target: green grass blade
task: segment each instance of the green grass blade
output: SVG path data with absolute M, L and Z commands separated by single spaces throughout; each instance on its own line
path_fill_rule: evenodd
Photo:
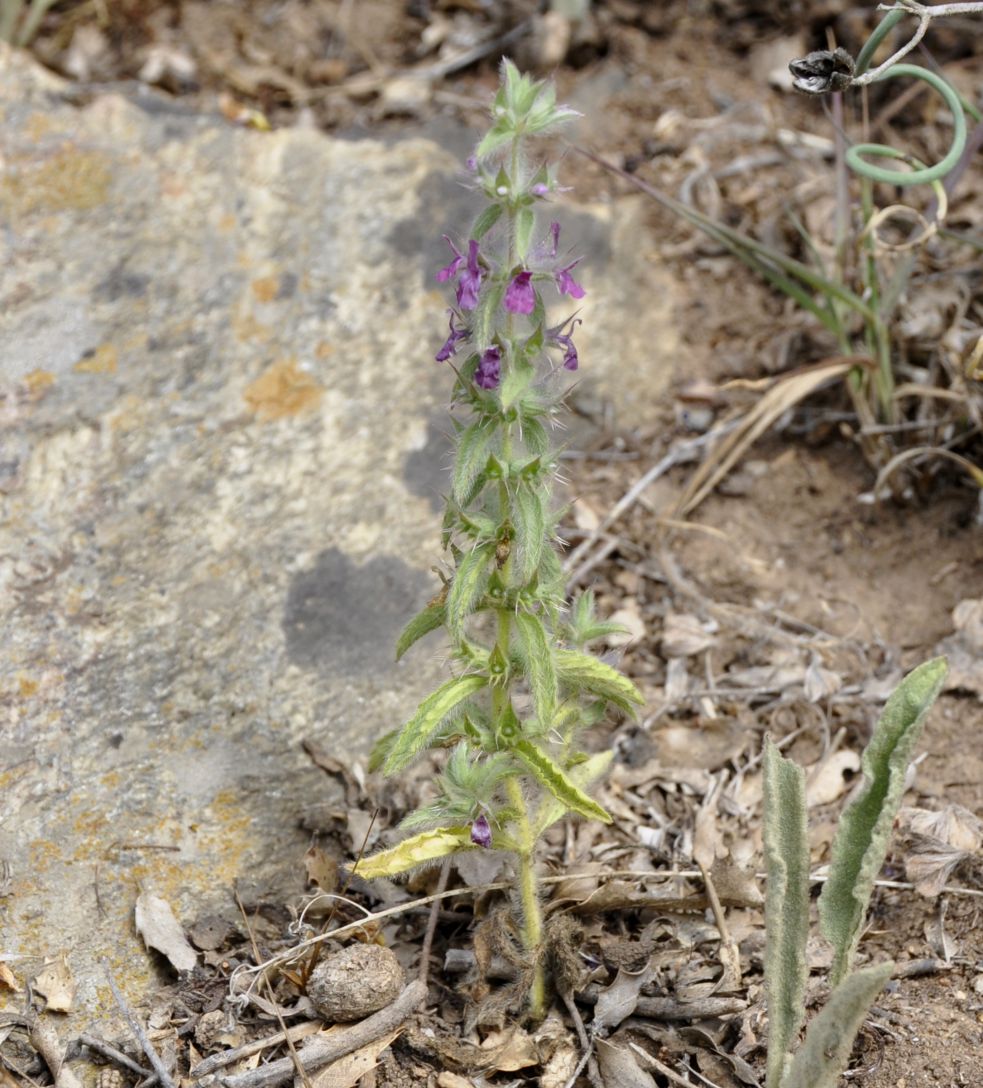
M 841 1073 L 845 1070 L 856 1036 L 871 1005 L 890 977 L 895 964 L 887 962 L 862 969 L 850 975 L 834 989 L 821 1012 L 810 1024 L 802 1046 L 793 1059 L 783 1083 L 783 1088 L 837 1088 Z
M 549 793 L 567 810 L 572 811 L 591 819 L 598 819 L 606 823 L 611 823 L 612 819 L 608 812 L 579 788 L 543 750 L 529 740 L 521 739 L 511 748 L 515 755 Z
M 809 924 L 809 856 L 804 772 L 801 767 L 782 757 L 770 738 L 766 738 L 764 758 L 764 840 L 767 883 L 765 912 L 766 934 L 765 959 L 765 984 L 768 1014 L 767 1088 L 782 1088 L 787 1059 L 803 1022 L 808 971 L 806 952 Z
M 462 702 L 486 686 L 487 678 L 479 675 L 467 675 L 447 681 L 420 704 L 415 715 L 404 725 L 395 739 L 384 762 L 383 769 L 387 775 L 404 768 L 419 752 L 423 750 L 451 712 Z
M 833 845 L 829 876 L 818 902 L 822 931 L 835 949 L 831 980 L 835 986 L 849 971 L 859 940 L 874 881 L 884 861 L 892 826 L 903 794 L 906 771 L 927 712 L 942 689 L 947 670 L 945 658 L 935 658 L 909 673 L 889 698 L 862 758 L 863 786 L 841 817 Z

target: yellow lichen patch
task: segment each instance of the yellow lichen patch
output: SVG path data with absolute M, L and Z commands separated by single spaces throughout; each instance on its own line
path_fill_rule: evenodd
M 325 391 L 310 375 L 301 370 L 294 358 L 284 358 L 276 361 L 246 388 L 244 399 L 260 421 L 269 421 L 295 415 L 306 409 L 316 406 Z
M 225 233 L 231 233 L 237 225 L 237 221 L 234 215 L 227 213 L 219 218 L 217 225 L 220 232 Z
M 35 369 L 23 377 L 23 384 L 32 399 L 40 399 L 55 382 L 55 375 L 48 371 L 41 369 Z
M 271 327 L 258 321 L 252 314 L 245 312 L 236 312 L 233 317 L 232 326 L 237 339 L 241 342 L 256 340 L 263 342 L 269 341 L 272 335 Z
M 317 343 L 315 350 L 315 355 L 317 359 L 322 360 L 330 356 L 333 352 L 334 348 L 329 342 L 322 340 Z
M 116 348 L 111 344 L 107 343 L 101 345 L 92 352 L 81 359 L 73 368 L 75 372 L 80 373 L 99 374 L 116 373 L 118 364 L 118 354 Z
M 36 694 L 40 684 L 35 680 L 21 673 L 18 678 L 18 683 L 19 693 L 22 698 L 28 698 Z
M 278 295 L 280 288 L 280 281 L 278 276 L 272 275 L 253 280 L 251 284 L 251 288 L 254 295 L 260 302 L 269 302 L 274 300 Z
M 71 144 L 42 160 L 24 158 L 11 161 L 8 169 L 0 180 L 0 205 L 16 215 L 28 215 L 42 211 L 89 210 L 102 204 L 107 200 L 111 175 L 106 156 L 97 152 L 81 150 Z

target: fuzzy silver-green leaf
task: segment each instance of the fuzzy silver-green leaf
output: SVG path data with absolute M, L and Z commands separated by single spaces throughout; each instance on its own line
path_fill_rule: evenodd
M 848 976 L 834 988 L 822 1010 L 809 1025 L 802 1045 L 794 1057 L 782 1083 L 782 1088 L 836 1088 L 848 1062 L 856 1036 L 871 1005 L 890 977 L 894 966 L 889 962 L 861 969 Z
M 490 451 L 490 445 L 496 434 L 496 423 L 491 417 L 482 417 L 464 429 L 458 439 L 452 483 L 452 494 L 455 500 L 462 505 L 467 505 L 472 495 L 473 484 L 486 465 Z
M 833 844 L 829 876 L 818 902 L 822 932 L 835 948 L 831 979 L 835 986 L 847 974 L 857 947 L 874 883 L 886 855 L 893 823 L 902 798 L 906 772 L 926 715 L 941 690 L 948 668 L 943 658 L 932 659 L 909 673 L 889 698 L 862 758 L 863 787 L 843 812 Z
M 804 772 L 801 767 L 782 757 L 770 739 L 766 737 L 764 757 L 764 835 L 766 878 L 766 905 L 765 984 L 768 1014 L 767 1088 L 781 1088 L 788 1055 L 801 1027 L 805 1011 L 805 996 L 808 971 L 806 952 L 809 924 L 809 856 Z
M 395 846 L 359 860 L 353 868 L 353 874 L 368 880 L 397 875 L 423 864 L 466 849 L 473 849 L 469 827 L 452 827 L 422 832 L 405 840 Z
M 535 488 L 521 483 L 511 497 L 511 512 L 517 556 L 517 577 L 522 584 L 528 582 L 539 567 L 548 533 L 545 496 Z
M 570 650 L 560 650 L 555 654 L 558 679 L 576 690 L 584 690 L 615 704 L 627 713 L 634 715 L 636 707 L 645 703 L 642 695 L 631 681 L 609 665 L 587 654 Z
M 448 630 L 453 638 L 460 639 L 463 635 L 464 624 L 469 615 L 473 612 L 485 591 L 490 575 L 489 565 L 495 550 L 494 542 L 485 542 L 464 554 L 455 572 L 446 603 L 446 621 Z
M 400 730 L 385 760 L 383 768 L 386 774 L 391 774 L 403 768 L 421 751 L 425 748 L 449 715 L 464 701 L 486 686 L 487 678 L 483 676 L 468 675 L 448 680 L 422 702 L 414 715 Z
M 428 605 L 405 626 L 397 641 L 396 650 L 396 659 L 398 662 L 412 645 L 427 634 L 443 625 L 445 618 L 445 604 L 441 602 Z
M 568 810 L 576 812 L 588 818 L 601 820 L 606 823 L 610 823 L 612 818 L 603 807 L 583 792 L 543 750 L 529 740 L 519 739 L 512 748 L 517 757 L 543 786 Z
M 515 618 L 516 627 L 521 640 L 526 662 L 527 676 L 532 695 L 535 712 L 541 731 L 548 730 L 553 720 L 558 698 L 558 686 L 552 650 L 547 633 L 541 619 L 537 616 L 526 612 L 519 612 Z

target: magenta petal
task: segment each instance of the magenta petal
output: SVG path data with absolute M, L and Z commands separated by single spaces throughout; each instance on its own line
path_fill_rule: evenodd
M 532 272 L 524 271 L 517 274 L 510 283 L 505 294 L 504 301 L 505 309 L 514 314 L 531 314 L 535 307 L 536 298 L 535 291 L 531 284 Z
M 462 309 L 471 310 L 476 307 L 482 278 L 481 268 L 478 262 L 478 242 L 470 239 L 467 267 L 460 277 L 457 290 L 457 300 Z
M 445 282 L 453 277 L 457 272 L 464 259 L 463 255 L 458 251 L 449 237 L 445 235 L 443 237 L 451 248 L 455 255 L 454 259 L 445 267 L 439 270 L 436 275 L 437 282 Z
M 484 848 L 489 848 L 492 844 L 492 832 L 488 821 L 485 815 L 481 814 L 477 818 L 472 825 L 470 836 L 472 843 L 477 846 Z
M 500 382 L 500 375 L 501 353 L 498 347 L 493 346 L 486 350 L 480 359 L 474 375 L 475 384 L 480 388 L 490 390 L 497 388 Z
M 557 287 L 561 294 L 567 294 L 576 299 L 580 299 L 584 297 L 586 292 L 582 286 L 573 279 L 569 272 L 580 262 L 576 262 L 557 272 L 555 278 Z

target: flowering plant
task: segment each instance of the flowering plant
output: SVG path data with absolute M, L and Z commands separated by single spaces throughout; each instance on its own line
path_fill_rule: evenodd
M 390 876 L 462 851 L 496 849 L 511 853 L 517 870 L 519 927 L 528 963 L 528 1001 L 533 1017 L 544 1015 L 543 928 L 536 873 L 536 845 L 545 830 L 569 812 L 610 822 L 607 812 L 586 791 L 610 763 L 611 751 L 590 755 L 577 745 L 578 734 L 600 720 L 610 703 L 628 713 L 643 700 L 634 685 L 614 668 L 585 651 L 588 643 L 620 628 L 596 620 L 590 592 L 566 608 L 564 577 L 557 553 L 557 513 L 552 500 L 558 460 L 548 431 L 561 407 L 564 373 L 578 369 L 574 314 L 550 325 L 545 305 L 550 293 L 577 300 L 586 294 L 574 275 L 578 260 L 561 254 L 559 223 L 539 233 L 536 212 L 558 188 L 553 167 L 532 163 L 527 150 L 532 138 L 554 132 L 576 114 L 557 103 L 551 84 L 531 81 L 506 60 L 492 112 L 493 122 L 467 165 L 489 203 L 460 247 L 447 237 L 453 259 L 436 274 L 440 283 L 454 283 L 456 306 L 450 310 L 449 335 L 435 358 L 453 367 L 456 453 L 443 527 L 443 544 L 454 566 L 440 593 L 409 623 L 398 640 L 397 659 L 427 633 L 443 627 L 449 636 L 455 675 L 425 699 L 407 723 L 378 742 L 369 767 L 396 774 L 427 748 L 451 748 L 433 801 L 408 816 L 401 827 L 417 832 L 395 846 L 359 861 L 354 872 L 366 878 Z

